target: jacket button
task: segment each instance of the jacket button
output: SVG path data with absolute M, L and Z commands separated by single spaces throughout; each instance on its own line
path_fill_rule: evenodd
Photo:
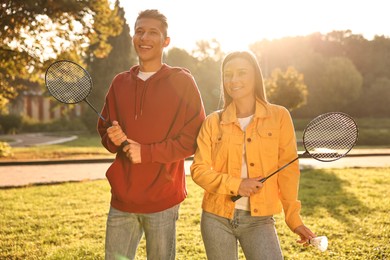
M 230 194 L 234 195 L 234 192 L 232 191 L 230 191 Z
M 251 138 L 247 138 L 247 142 L 251 142 Z
M 257 213 L 259 211 L 256 209 L 254 209 L 254 212 Z
M 255 163 L 250 163 L 250 167 L 251 165 L 253 168 L 254 164 Z
M 269 131 L 268 136 L 272 136 L 272 133 L 270 132 Z

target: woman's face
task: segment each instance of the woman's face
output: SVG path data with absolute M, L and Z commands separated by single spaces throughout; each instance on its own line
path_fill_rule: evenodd
M 241 100 L 242 101 L 255 98 L 255 71 L 253 67 L 246 59 L 237 57 L 239 58 L 234 58 L 226 63 L 223 70 L 223 84 L 226 91 L 231 98 L 235 101 Z

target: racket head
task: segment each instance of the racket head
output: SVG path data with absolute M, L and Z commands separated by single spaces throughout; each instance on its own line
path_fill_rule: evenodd
M 303 144 L 306 151 L 313 158 L 320 161 L 328 162 L 337 160 L 345 156 L 355 145 L 358 139 L 358 128 L 356 123 L 353 118 L 346 114 L 341 112 L 329 112 L 321 115 L 313 119 L 306 127 L 303 134 Z
M 92 79 L 89 73 L 82 67 L 78 64 L 74 62 L 67 60 L 60 60 L 51 64 L 46 71 L 45 76 L 45 83 L 47 88 L 49 92 L 54 98 L 60 102 L 67 104 L 73 104 L 78 103 L 86 99 L 91 92 L 93 84 L 92 83 Z

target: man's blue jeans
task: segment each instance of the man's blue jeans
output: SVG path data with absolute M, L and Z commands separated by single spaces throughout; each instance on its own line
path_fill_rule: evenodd
M 211 260 L 234 260 L 238 259 L 238 240 L 240 244 L 247 260 L 261 260 L 265 259 L 276 260 L 283 259 L 278 237 L 275 228 L 275 222 L 272 216 L 256 217 L 252 217 L 249 211 L 239 210 L 236 209 L 233 220 L 232 220 L 202 211 L 201 228 L 202 236 L 206 251 L 207 258 Z
M 105 249 L 106 255 L 105 259 L 109 260 L 120 259 L 134 259 L 136 251 L 143 234 L 145 232 L 146 243 L 147 259 L 155 260 L 159 259 L 174 260 L 176 247 L 176 222 L 178 218 L 179 204 L 169 209 L 160 212 L 147 214 L 139 214 L 123 212 L 115 209 L 111 207 L 108 215 L 106 231 L 106 242 Z

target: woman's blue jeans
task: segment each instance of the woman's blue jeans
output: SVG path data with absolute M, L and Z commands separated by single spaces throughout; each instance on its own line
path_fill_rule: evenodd
M 179 205 L 160 212 L 147 214 L 139 214 L 123 212 L 111 207 L 108 215 L 106 231 L 105 259 L 109 260 L 120 259 L 134 259 L 136 251 L 143 234 L 145 233 L 147 258 L 153 260 L 162 259 L 171 260 L 175 260 L 176 242 L 176 222 L 178 218 Z
M 203 211 L 201 221 L 201 232 L 208 260 L 238 260 L 238 240 L 240 244 L 247 260 L 261 260 L 265 259 L 276 260 L 283 259 L 278 237 L 275 228 L 275 222 L 273 216 L 269 216 L 259 217 L 251 216 L 249 211 L 239 210 L 236 209 L 233 220 L 225 218 Z

